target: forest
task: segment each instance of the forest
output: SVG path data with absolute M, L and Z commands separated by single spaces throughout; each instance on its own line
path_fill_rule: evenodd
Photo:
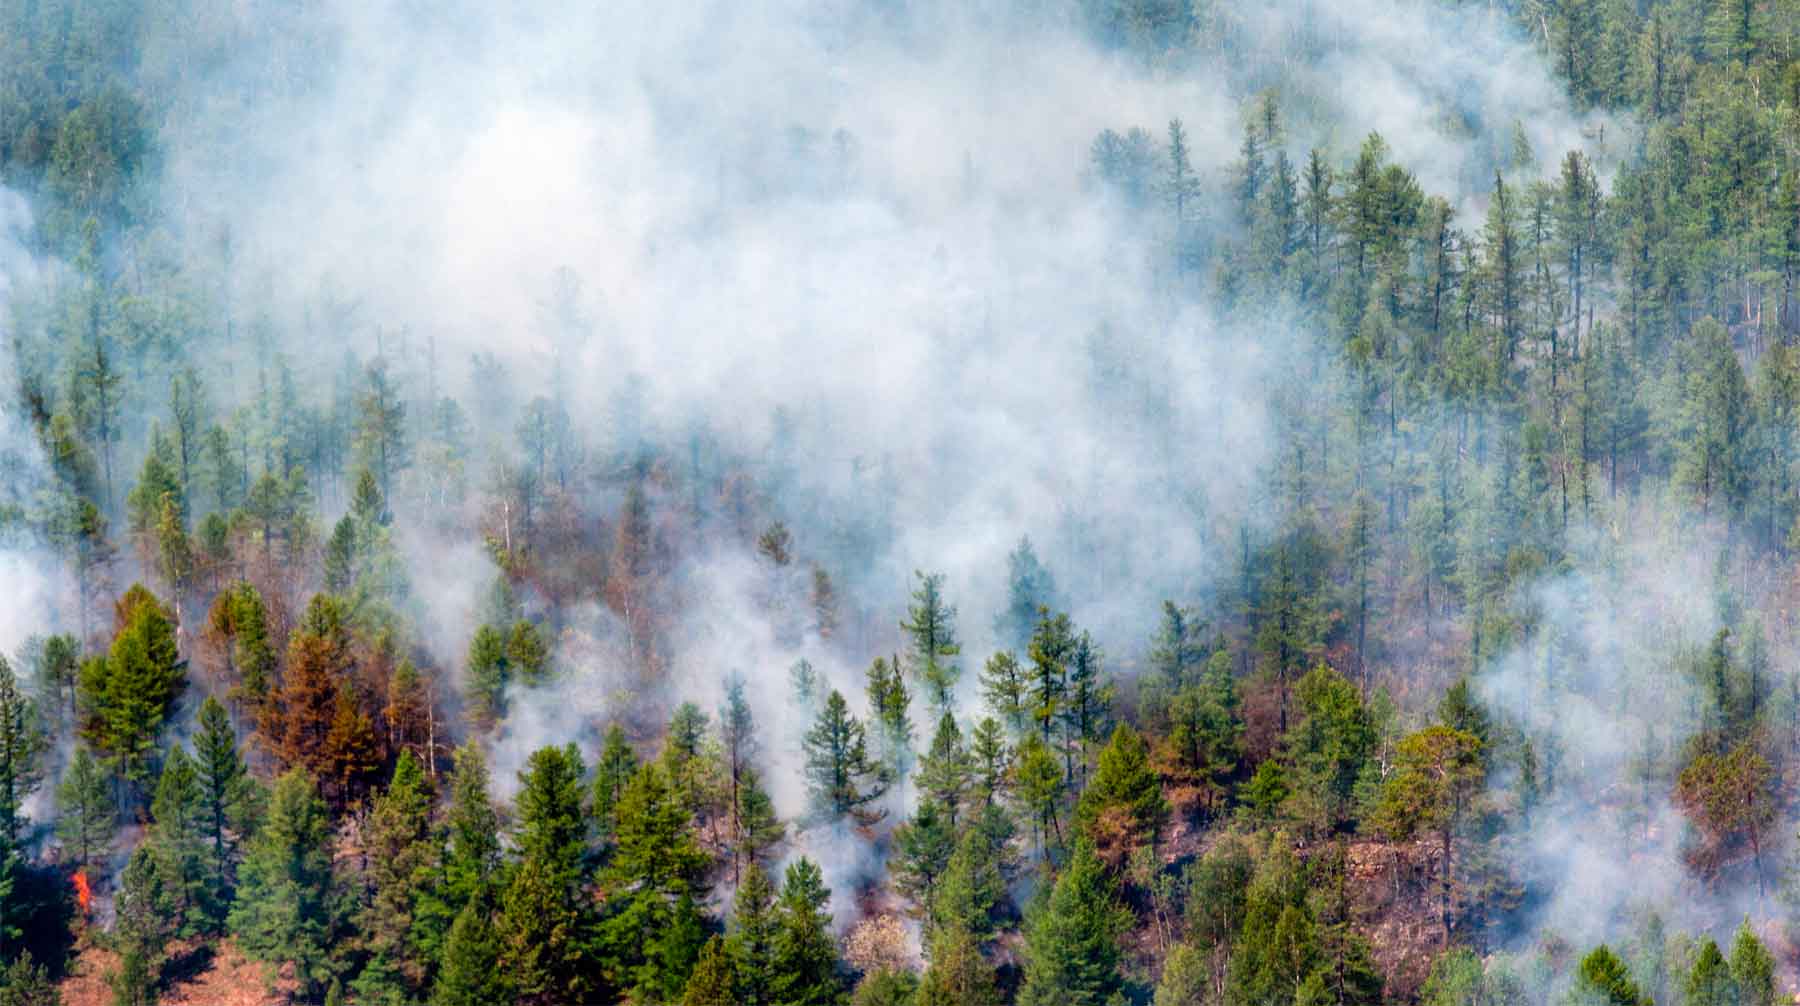
M 1800 0 L 773 0 L 486 5 L 468 0 L 0 0 L 0 1006 L 1775 1006 L 1800 994 Z

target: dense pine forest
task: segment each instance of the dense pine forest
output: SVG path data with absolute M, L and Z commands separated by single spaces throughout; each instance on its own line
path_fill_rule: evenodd
M 275 0 L 0 0 L 0 1006 L 203 1004 L 842 1006 L 1772 1006 L 1800 991 L 1800 389 L 1800 3 L 1793 0 L 861 0 L 513 5 Z

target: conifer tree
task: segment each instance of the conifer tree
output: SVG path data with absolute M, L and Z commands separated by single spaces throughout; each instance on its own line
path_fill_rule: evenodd
M 994 967 L 982 955 L 979 941 L 967 931 L 947 929 L 934 936 L 931 943 L 930 964 L 921 981 L 916 1000 L 917 1006 L 1000 1006 L 1002 1000 Z
M 11 849 L 17 846 L 22 819 L 21 804 L 42 784 L 42 757 L 48 747 L 49 742 L 35 703 L 22 693 L 10 663 L 0 656 L 0 847 Z
M 952 829 L 956 826 L 959 814 L 965 804 L 970 781 L 971 767 L 969 754 L 963 743 L 961 732 L 952 713 L 945 713 L 939 722 L 929 751 L 921 761 L 919 775 L 919 788 L 926 798 L 937 803 L 946 815 Z
M 1058 602 L 1054 579 L 1049 570 L 1040 561 L 1029 537 L 1025 535 L 1008 555 L 1008 589 L 1006 602 L 995 619 L 995 630 L 1001 646 L 1012 651 L 1022 649 L 1027 645 L 1038 620 L 1040 611 L 1055 608 Z
M 1051 615 L 1044 613 L 1040 620 L 1029 647 L 1031 669 L 1028 681 L 1028 710 L 1030 722 L 1037 728 L 1040 740 L 1047 747 L 1052 744 L 1052 729 L 1062 718 L 1068 687 L 1068 663 L 1074 653 L 1075 641 L 1069 620 L 1066 614 Z
M 704 815 L 710 809 L 713 792 L 714 761 L 705 745 L 710 719 L 694 702 L 682 702 L 671 715 L 660 757 L 672 792 L 687 812 Z
M 339 683 L 349 680 L 353 666 L 347 616 L 341 601 L 329 594 L 317 594 L 310 600 L 301 624 L 290 637 L 280 688 L 262 708 L 258 726 L 285 765 L 305 767 L 315 777 L 331 778 L 337 766 L 333 764 L 329 742 L 339 707 Z
M 211 903 L 220 911 L 214 922 L 221 924 L 236 866 L 238 843 L 253 825 L 256 786 L 249 776 L 238 750 L 237 741 L 224 706 L 210 695 L 201 706 L 195 740 L 195 775 L 199 793 L 199 827 L 206 849 L 206 861 L 210 879 Z
M 521 619 L 513 623 L 506 642 L 506 658 L 510 675 L 526 687 L 536 687 L 544 683 L 551 671 L 548 645 L 537 626 L 529 620 Z
M 105 856 L 110 845 L 118 812 L 110 782 L 99 763 L 85 747 L 78 747 L 57 793 L 58 810 L 57 833 L 66 856 L 79 865 L 85 866 Z
M 110 978 L 115 1006 L 156 1006 L 167 945 L 176 928 L 172 918 L 174 907 L 155 857 L 147 847 L 139 846 L 127 863 L 115 907 L 116 917 L 113 934 L 121 962 Z
M 681 997 L 680 1006 L 735 1006 L 736 982 L 731 956 L 722 937 L 714 936 L 705 944 Z
M 593 814 L 599 847 L 604 855 L 611 849 L 618 826 L 618 805 L 625 789 L 638 770 L 637 757 L 627 742 L 622 728 L 615 722 L 606 730 L 601 754 L 597 765 L 593 803 Z
M 766 860 L 773 849 L 784 841 L 787 835 L 786 826 L 776 812 L 772 798 L 761 782 L 760 773 L 752 770 L 746 772 L 740 790 L 739 802 L 741 806 L 739 844 L 742 860 Z
M 688 810 L 672 786 L 662 765 L 651 763 L 642 766 L 627 786 L 618 805 L 617 847 L 604 879 L 608 888 L 620 892 L 609 904 L 602 937 L 624 984 L 637 994 L 664 1001 L 677 995 L 700 946 L 693 900 L 708 859 L 693 837 Z
M 328 773 L 329 791 L 335 798 L 335 806 L 347 807 L 357 803 L 370 784 L 381 760 L 381 753 L 375 727 L 352 683 L 346 679 L 339 682 L 334 699 L 332 715 L 321 756 Z
M 1120 953 L 1117 940 L 1130 926 L 1130 913 L 1120 907 L 1116 890 L 1090 843 L 1078 841 L 1073 855 L 1043 902 L 1036 909 L 1027 923 L 1024 982 L 1019 995 L 1020 1006 L 1105 1006 L 1123 985 L 1118 968 Z
M 63 1001 L 58 986 L 52 982 L 44 967 L 35 962 L 27 948 L 15 959 L 0 970 L 0 1006 L 62 1006 Z
M 207 632 L 222 642 L 227 656 L 227 672 L 233 679 L 231 695 L 254 711 L 260 706 L 274 686 L 277 658 L 269 638 L 267 611 L 260 593 L 251 583 L 239 581 L 227 586 L 215 599 L 207 617 Z
M 938 802 L 928 797 L 921 802 L 911 819 L 895 829 L 893 837 L 893 855 L 889 862 L 896 890 L 912 902 L 914 917 L 928 918 L 938 883 L 947 867 L 956 843 L 954 826 Z
M 290 963 L 303 994 L 317 995 L 334 975 L 335 955 L 342 942 L 344 915 L 342 890 L 333 868 L 329 815 L 309 775 L 295 767 L 279 778 L 272 791 L 267 816 L 250 845 L 241 869 L 238 896 L 229 915 L 229 925 L 247 956 L 269 963 Z
M 1026 678 L 1016 658 L 1009 651 L 1000 651 L 990 656 L 980 675 L 982 695 L 990 710 L 1005 723 L 1014 735 L 1023 734 L 1030 719 L 1030 703 Z
M 345 594 L 355 581 L 358 548 L 355 523 L 347 513 L 334 526 L 325 546 L 324 565 L 324 579 L 326 590 L 336 594 Z
M 587 822 L 582 809 L 582 761 L 572 743 L 564 747 L 544 747 L 534 752 L 520 776 L 521 790 L 516 803 L 518 819 L 514 836 L 521 858 L 501 902 L 498 923 L 502 967 L 508 970 L 522 997 L 581 1001 L 591 990 L 591 963 L 587 958 L 592 905 L 583 893 L 587 847 Z
M 1607 946 L 1602 944 L 1582 958 L 1577 969 L 1572 994 L 1576 1001 L 1587 1006 L 1648 1006 L 1648 1002 L 1631 976 L 1623 961 Z M 1713 956 L 1717 956 L 1717 948 L 1715 943 L 1712 947 Z M 1707 956 L 1703 947 L 1701 957 Z
M 170 922 L 177 935 L 191 935 L 208 927 L 214 917 L 211 878 L 205 858 L 207 850 L 203 837 L 204 797 L 194 762 L 182 744 L 171 747 L 162 767 L 151 808 L 154 825 L 148 845 L 166 896 Z
M 1375 817 L 1391 831 L 1419 829 L 1437 833 L 1441 876 L 1441 920 L 1447 940 L 1453 927 L 1454 880 L 1451 871 L 1454 838 L 1470 805 L 1485 781 L 1480 741 L 1473 733 L 1434 725 L 1409 736 L 1398 745 L 1395 768 L 1384 784 Z
M 719 713 L 719 730 L 722 746 L 729 817 L 733 873 L 734 879 L 740 871 L 746 845 L 743 791 L 747 776 L 754 772 L 751 762 L 761 746 L 755 733 L 754 718 L 744 692 L 743 676 L 734 673 L 727 683 L 726 700 Z
M 1101 673 L 1101 656 L 1086 631 L 1076 639 L 1069 664 L 1066 701 L 1060 715 L 1063 726 L 1065 763 L 1069 776 L 1085 784 L 1088 768 L 1088 751 L 1103 735 L 1112 704 L 1113 688 Z
M 185 686 L 185 662 L 177 653 L 173 614 L 142 585 L 136 585 L 118 601 L 120 628 L 107 655 L 88 662 L 81 674 L 82 707 L 87 711 L 83 734 L 95 749 L 107 755 L 127 783 L 147 785 L 169 710 Z
M 1040 853 L 1047 850 L 1052 832 L 1058 845 L 1062 841 L 1058 812 L 1064 781 L 1061 769 L 1054 755 L 1038 736 L 1031 735 L 1020 745 L 1012 769 L 1012 781 L 1016 797 L 1035 822 Z
M 879 760 L 890 778 L 903 780 L 912 768 L 913 727 L 909 713 L 911 697 L 906 688 L 898 663 L 891 664 L 884 658 L 876 657 L 867 673 L 867 691 L 879 753 Z
M 434 879 L 441 855 L 431 820 L 432 795 L 428 780 L 411 752 L 401 752 L 386 790 L 376 799 L 369 816 L 366 838 L 368 898 L 356 920 L 370 958 L 353 985 L 358 996 L 373 1001 L 416 1001 L 427 986 L 433 963 L 416 938 L 421 925 L 419 906 Z
M 472 901 L 460 910 L 449 930 L 430 1001 L 433 1006 L 483 1006 L 512 1001 L 512 990 L 505 974 L 499 966 L 499 949 L 488 909 Z
M 933 893 L 928 917 L 934 927 L 965 932 L 984 940 L 993 936 L 1008 899 L 1009 885 L 1013 867 L 1009 852 L 1014 834 L 1012 822 L 997 805 L 981 808 L 957 841 Z
M 470 719 L 480 726 L 490 726 L 504 714 L 505 689 L 510 678 L 505 636 L 493 626 L 482 625 L 471 640 L 467 662 L 467 679 L 471 696 Z
M 776 919 L 770 954 L 772 1001 L 788 1006 L 832 1006 L 846 999 L 835 943 L 830 934 L 829 891 L 824 885 L 818 866 L 802 857 L 788 866 L 775 912 Z
M 1741 1006 L 1772 1006 L 1776 1000 L 1773 957 L 1745 920 L 1734 937 L 1732 951 L 1729 961 L 1729 969 L 1736 992 L 1735 1002 Z
M 1189 682 L 1189 676 L 1199 670 L 1203 662 L 1204 652 L 1201 638 L 1203 628 L 1194 612 L 1178 606 L 1171 601 L 1164 601 L 1162 620 L 1148 656 L 1149 668 L 1158 675 L 1164 688 L 1171 694 L 1178 691 Z
M 805 736 L 806 774 L 814 814 L 823 820 L 836 821 L 851 817 L 862 823 L 871 823 L 882 816 L 880 812 L 870 810 L 869 806 L 886 792 L 889 780 L 885 767 L 869 757 L 864 726 L 851 714 L 841 693 L 832 690 L 813 727 Z
M 429 776 L 435 781 L 439 742 L 435 735 L 435 710 L 424 679 L 411 659 L 403 659 L 388 680 L 386 705 L 381 709 L 381 717 L 386 727 L 389 749 L 411 751 L 425 767 Z
M 917 582 L 907 616 L 899 625 L 910 641 L 910 668 L 914 676 L 922 685 L 934 709 L 941 713 L 950 710 L 961 669 L 954 659 L 961 651 L 955 627 L 956 609 L 945 601 L 942 594 L 944 575 L 916 572 L 914 576 Z
M 777 922 L 774 909 L 776 893 L 772 883 L 760 864 L 753 861 L 746 866 L 733 900 L 732 918 L 727 942 L 733 964 L 737 997 L 744 1006 L 770 1006 L 775 1002 L 773 957 Z
M 493 896 L 500 868 L 499 820 L 489 795 L 489 777 L 485 758 L 476 742 L 470 741 L 456 751 L 451 787 L 451 800 L 446 815 L 446 844 L 443 872 L 443 897 L 449 906 L 448 915 L 453 918 L 471 904 L 487 906 Z
M 977 723 L 971 737 L 969 752 L 971 790 L 974 800 L 985 806 L 993 804 L 1005 787 L 1010 764 L 1011 753 L 1007 746 L 998 721 L 989 716 Z
M 837 633 L 839 621 L 837 593 L 830 574 L 824 567 L 815 564 L 812 569 L 810 603 L 813 615 L 812 631 L 820 640 L 829 642 Z
M 1127 724 L 1120 723 L 1100 756 L 1098 770 L 1078 803 L 1077 816 L 1089 841 L 1099 847 L 1112 846 L 1122 838 L 1127 849 L 1112 851 L 1116 857 L 1141 843 L 1154 844 L 1158 832 L 1169 812 L 1169 804 L 1163 794 L 1160 781 L 1148 762 L 1148 749 L 1142 737 Z M 1122 825 L 1123 835 L 1116 831 Z

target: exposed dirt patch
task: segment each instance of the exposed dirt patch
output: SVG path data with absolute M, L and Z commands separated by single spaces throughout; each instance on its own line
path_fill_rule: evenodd
M 271 990 L 268 969 L 245 958 L 231 940 L 211 946 L 183 941 L 170 948 L 171 957 L 166 973 L 170 981 L 159 1002 L 164 1006 L 283 1006 L 288 1002 L 287 983 L 280 982 Z M 85 939 L 71 960 L 70 973 L 60 986 L 65 1006 L 112 1006 L 113 994 L 108 980 L 118 967 L 118 955 Z

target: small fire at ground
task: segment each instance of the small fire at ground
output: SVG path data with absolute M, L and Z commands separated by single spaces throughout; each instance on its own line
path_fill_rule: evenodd
M 71 881 L 75 891 L 76 897 L 81 913 L 84 917 L 89 914 L 92 898 L 92 890 L 88 880 L 83 870 L 77 870 L 72 875 Z

